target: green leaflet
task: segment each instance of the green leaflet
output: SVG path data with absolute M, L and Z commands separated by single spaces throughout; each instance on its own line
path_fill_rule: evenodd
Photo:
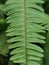
M 46 18 L 43 8 L 40 6 L 36 4 L 39 3 L 45 3 L 41 0 L 8 0 L 6 3 L 6 10 L 8 11 L 7 15 L 8 15 L 7 19 L 7 23 L 10 23 L 9 26 L 6 31 L 7 32 L 7 36 L 11 36 L 11 38 L 6 41 L 12 44 L 9 46 L 9 49 L 15 49 L 13 50 L 12 50 L 10 54 L 13 55 L 10 59 L 11 60 L 15 63 L 20 63 L 22 65 L 32 65 L 30 64 L 35 65 L 40 65 L 41 59 L 44 57 L 43 52 L 44 52 L 42 48 L 34 44 L 37 43 L 44 44 L 45 42 L 45 37 L 39 34 L 40 33 L 45 33 L 45 27 L 44 27 L 41 25 L 39 24 L 45 24 L 46 19 L 44 18 Z
M 37 0 L 35 1 L 36 0 L 31 1 L 33 0 L 28 0 L 28 3 L 44 3 L 44 1 L 42 0 Z M 16 2 L 16 0 L 13 2 L 12 0 L 9 1 L 9 0 L 8 1 L 8 2 L 5 3 L 7 4 L 16 3 L 14 2 L 19 3 L 22 3 L 20 2 L 24 3 L 23 0 L 19 1 L 17 0 Z
M 27 48 L 29 48 L 40 52 L 44 52 L 43 49 L 36 45 L 28 43 Z M 20 43 L 15 43 L 10 45 L 9 48 L 10 49 L 20 47 L 23 45 L 21 41 Z M 17 44 L 17 45 L 16 46 L 16 44 Z M 22 45 L 19 45 L 20 44 Z

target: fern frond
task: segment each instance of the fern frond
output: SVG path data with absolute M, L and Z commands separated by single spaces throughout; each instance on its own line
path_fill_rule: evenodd
M 31 64 L 36 65 L 40 65 L 40 64 L 39 60 L 40 62 L 43 57 L 44 56 L 43 53 L 44 52 L 42 48 L 34 44 L 37 43 L 41 44 L 39 43 L 44 44 L 45 42 L 45 37 L 40 34 L 41 33 L 45 33 L 44 29 L 45 31 L 45 27 L 44 27 L 41 25 L 39 24 L 43 24 L 45 21 L 45 17 L 46 19 L 45 14 L 43 8 L 40 6 L 36 4 L 39 3 L 45 3 L 41 0 L 32 0 L 34 1 L 30 0 L 8 0 L 6 3 L 6 10 L 8 11 L 7 15 L 8 15 L 7 19 L 7 23 L 9 23 L 9 26 L 6 32 L 7 32 L 7 36 L 8 36 L 12 37 L 10 39 L 9 38 L 7 42 L 14 43 L 10 45 L 9 48 L 9 49 L 13 49 L 10 54 L 13 56 L 9 59 L 11 60 L 15 63 L 20 63 L 22 65 L 33 65 Z
M 7 43 L 7 39 L 6 32 L 5 32 L 7 28 L 7 26 L 8 26 L 4 17 L 4 11 L 5 13 L 4 8 L 5 5 L 4 4 L 0 4 L 0 54 L 6 56 L 9 51 L 8 46 L 10 45 L 8 44 Z

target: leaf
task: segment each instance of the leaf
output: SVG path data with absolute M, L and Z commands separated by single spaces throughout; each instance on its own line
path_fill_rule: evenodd
M 38 3 L 41 4 L 39 3 L 44 3 L 44 1 L 40 0 L 32 0 L 34 1 L 30 0 L 8 0 L 6 3 L 6 10 L 8 11 L 7 15 L 8 15 L 7 19 L 7 23 L 9 23 L 9 25 L 6 31 L 7 35 L 8 36 L 12 37 L 6 41 L 9 43 L 11 43 L 11 46 L 10 44 L 9 49 L 13 49 L 12 50 L 10 54 L 13 56 L 9 59 L 11 60 L 15 63 L 20 63 L 22 65 L 33 65 L 31 64 L 35 65 L 39 65 L 42 63 L 40 63 L 42 58 L 44 57 L 43 51 L 44 52 L 42 48 L 37 45 L 35 45 L 35 43 L 44 44 L 45 42 L 45 37 L 41 35 L 43 34 L 39 34 L 41 33 L 45 33 L 45 27 L 42 25 L 40 24 L 44 24 L 46 19 L 45 20 L 46 17 L 44 11 L 42 7 L 36 4 Z

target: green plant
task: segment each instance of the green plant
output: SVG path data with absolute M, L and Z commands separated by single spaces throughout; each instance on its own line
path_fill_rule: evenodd
M 3 53 L 1 50 L 1 54 L 3 55 L 7 55 L 7 52 L 8 54 L 10 49 L 10 56 L 11 54 L 10 61 L 8 61 L 8 64 L 11 65 L 11 63 L 14 65 L 16 65 L 11 62 L 13 62 L 17 64 L 17 63 L 21 65 L 46 65 L 46 64 L 49 65 L 49 63 L 47 60 L 49 60 L 47 57 L 49 56 L 47 56 L 48 54 L 46 53 L 49 53 L 48 49 L 49 51 L 49 47 L 47 47 L 49 40 L 48 41 L 49 37 L 49 27 L 48 29 L 49 25 L 49 21 L 47 13 L 46 15 L 44 10 L 43 8 L 43 4 L 46 2 L 42 0 L 32 0 L 34 1 L 30 0 L 8 0 L 5 4 L 4 3 L 5 7 L 1 12 L 3 13 L 1 15 L 3 14 L 3 18 L 2 16 L 0 23 L 1 22 L 1 25 L 2 23 L 2 21 L 4 21 L 3 25 L 2 24 L 1 27 L 3 26 L 3 28 L 4 26 L 5 22 L 7 26 L 4 28 L 3 29 L 5 30 L 3 31 L 0 27 L 0 30 L 2 30 L 1 35 L 2 33 L 1 37 L 1 41 L 2 43 L 2 39 L 6 42 L 4 45 L 4 41 L 0 48 L 1 48 L 3 49 Z M 8 17 L 4 18 L 4 14 L 3 12 L 7 11 L 6 12 L 8 13 L 5 13 L 7 16 Z M 4 51 L 4 46 L 5 48 L 5 49 Z M 9 47 L 9 51 L 8 49 Z M 48 52 L 46 52 L 47 50 Z M 47 61 L 48 63 L 46 63 Z M 5 46 L 6 45 L 6 48 Z M 44 62 L 45 60 L 45 63 Z
M 8 15 L 7 19 L 7 23 L 10 23 L 6 32 L 7 32 L 7 36 L 10 36 L 12 38 L 8 39 L 9 44 L 10 42 L 11 44 L 9 47 L 9 49 L 13 49 L 10 54 L 13 55 L 10 59 L 11 60 L 15 63 L 19 63 L 25 65 L 32 65 L 30 64 L 36 65 L 40 65 L 42 61 L 43 55 L 44 57 L 43 52 L 44 52 L 42 48 L 34 43 L 38 43 L 42 45 L 42 44 L 46 43 L 45 40 L 46 38 L 41 34 L 45 34 L 46 30 L 45 32 L 45 24 L 46 24 L 48 23 L 44 21 L 47 21 L 47 18 L 42 7 L 39 5 L 41 2 L 41 5 L 45 2 L 41 0 L 35 0 L 37 1 L 33 0 L 34 1 L 30 0 L 25 0 L 17 1 L 19 0 L 12 1 L 14 0 L 8 0 L 6 3 L 6 10 L 8 11 L 7 15 Z

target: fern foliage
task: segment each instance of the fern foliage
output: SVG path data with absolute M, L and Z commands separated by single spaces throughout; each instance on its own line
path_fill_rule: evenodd
M 46 43 L 44 47 L 44 52 L 45 50 L 44 54 L 45 58 L 44 56 L 44 65 L 49 65 L 49 15 L 47 15 L 47 25 L 45 27 L 46 31 L 47 29 L 46 39 Z
M 4 9 L 5 5 L 4 4 L 0 4 L 0 54 L 6 56 L 9 51 L 8 46 L 10 44 L 7 44 L 7 38 L 5 30 L 7 29 L 7 25 L 8 26 L 4 17 L 4 11 L 5 13 Z M 0 58 L 1 58 L 1 57 L 0 56 Z
M 45 20 L 46 21 L 45 17 L 46 18 L 43 8 L 39 5 L 37 4 L 42 4 L 45 2 L 41 0 L 8 0 L 6 3 L 6 10 L 8 11 L 7 15 L 8 15 L 7 19 L 7 23 L 9 23 L 9 25 L 6 31 L 7 32 L 7 36 L 11 36 L 9 37 L 11 38 L 6 41 L 12 44 L 9 46 L 9 49 L 13 49 L 10 54 L 12 55 L 10 59 L 11 60 L 15 63 L 20 63 L 22 65 L 40 65 L 41 63 L 42 58 L 44 57 L 43 52 L 44 52 L 42 48 L 37 45 L 35 45 L 35 43 L 44 44 L 45 44 L 45 37 L 41 34 L 39 33 L 45 33 L 45 27 L 42 25 L 46 24 Z

